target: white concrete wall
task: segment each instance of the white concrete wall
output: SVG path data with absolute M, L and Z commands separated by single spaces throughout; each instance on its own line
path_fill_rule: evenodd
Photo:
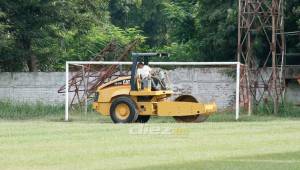
M 207 102 L 215 100 L 220 109 L 230 107 L 234 107 L 235 95 L 235 79 L 228 76 L 228 72 L 234 72 L 234 68 L 229 70 L 222 68 L 179 68 L 167 72 L 173 85 L 172 88 L 176 95 L 181 94 L 190 94 L 196 97 L 200 102 Z M 44 72 L 34 73 L 0 73 L 0 100 L 10 100 L 16 102 L 40 102 L 54 104 L 64 104 L 64 94 L 57 93 L 60 86 L 64 85 L 65 81 L 65 76 L 64 72 L 54 72 L 48 73 Z
M 294 81 L 290 81 L 287 85 L 286 94 L 286 100 L 291 103 L 298 105 L 300 105 L 300 87 L 299 83 L 295 80 L 292 80 Z
M 40 102 L 54 104 L 62 103 L 63 105 L 64 99 L 64 94 L 58 94 L 57 91 L 60 86 L 64 84 L 64 73 L 60 72 L 52 72 L 48 73 L 44 72 L 30 73 L 11 73 L 5 72 L 0 74 L 0 100 L 9 100 L 15 102 Z
M 199 102 L 204 102 L 215 101 L 220 109 L 229 108 L 234 107 L 235 97 L 235 75 L 229 76 L 235 72 L 235 68 L 178 68 L 174 70 L 171 70 L 167 72 L 172 83 L 172 88 L 175 93 L 174 98 L 181 94 L 189 94 L 195 96 Z M 64 72 L 50 72 L 26 73 L 28 72 L 14 73 L 2 72 L 0 75 L 0 100 L 9 100 L 15 102 L 41 102 L 51 104 L 64 104 L 64 94 L 57 93 L 58 89 L 65 83 L 65 76 Z M 286 98 L 288 101 L 296 104 L 300 104 L 300 85 L 295 81 L 288 84 L 286 92 Z

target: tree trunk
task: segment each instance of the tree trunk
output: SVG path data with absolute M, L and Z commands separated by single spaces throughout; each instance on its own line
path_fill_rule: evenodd
M 27 65 L 30 72 L 37 72 L 38 70 L 38 60 L 35 54 L 33 53 L 31 45 L 31 39 L 25 36 L 22 36 L 21 41 L 22 46 L 24 50 L 25 58 L 27 58 Z
M 29 68 L 29 71 L 32 72 L 37 72 L 38 71 L 37 64 L 38 61 L 36 55 L 31 52 L 30 53 L 30 58 L 28 62 L 29 66 L 28 64 Z

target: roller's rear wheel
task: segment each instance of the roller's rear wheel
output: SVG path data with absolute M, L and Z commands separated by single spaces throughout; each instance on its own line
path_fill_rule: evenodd
M 129 123 L 134 122 L 137 120 L 138 116 L 138 114 L 135 103 L 132 99 L 128 97 L 123 96 L 115 99 L 112 103 L 110 109 L 110 116 L 113 122 L 116 123 Z
M 182 116 L 173 116 L 176 121 L 179 122 L 202 122 L 206 121 L 209 116 L 208 115 L 204 115 L 198 114 L 198 115 Z M 175 99 L 175 101 L 194 102 L 197 103 L 199 102 L 192 96 L 188 95 L 182 95 Z

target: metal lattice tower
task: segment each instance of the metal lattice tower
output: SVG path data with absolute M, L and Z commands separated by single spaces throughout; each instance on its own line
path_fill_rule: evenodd
M 284 22 L 284 0 L 239 0 L 238 15 L 238 46 L 237 57 L 238 61 L 245 63 L 244 68 L 241 72 L 241 99 L 248 109 L 248 113 L 251 114 L 253 105 L 257 105 L 263 102 L 265 105 L 269 104 L 269 111 L 277 114 L 280 100 L 283 100 L 283 95 L 285 84 L 284 80 L 285 66 L 285 53 Z M 257 54 L 257 39 L 268 46 L 261 46 L 265 52 Z

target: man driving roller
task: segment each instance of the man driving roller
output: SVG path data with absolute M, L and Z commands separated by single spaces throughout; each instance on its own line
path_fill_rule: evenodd
M 141 62 L 138 63 L 137 76 L 139 76 L 141 78 L 142 82 L 142 90 L 145 87 L 149 86 L 148 84 L 149 78 L 151 81 L 151 86 L 153 90 L 156 90 L 157 89 L 156 86 L 151 77 L 151 68 L 147 65 L 145 65 Z
M 138 63 L 137 75 L 140 76 L 140 77 L 142 80 L 146 78 L 151 78 L 151 68 L 147 65 L 145 65 L 141 62 Z

